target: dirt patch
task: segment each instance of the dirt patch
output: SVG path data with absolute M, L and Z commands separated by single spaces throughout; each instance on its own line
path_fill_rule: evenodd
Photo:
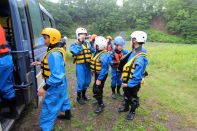
M 164 125 L 168 130 L 178 131 L 182 130 L 187 131 L 196 131 L 197 129 L 196 127 L 192 127 L 191 125 L 187 125 L 187 124 L 183 122 L 185 121 L 183 116 L 182 115 L 173 113 L 167 110 L 166 111 L 162 111 L 164 110 L 159 108 L 162 106 L 162 105 L 155 100 L 153 99 L 155 98 L 148 98 L 150 99 L 146 99 L 145 102 L 147 105 L 148 106 L 152 106 L 150 107 L 154 110 L 152 110 L 152 117 L 154 121 L 158 121 Z
M 164 17 L 160 16 L 157 16 L 153 18 L 151 24 L 152 27 L 158 29 L 158 30 L 163 32 L 167 32 L 166 23 Z
M 17 120 L 17 121 L 13 128 L 13 131 L 25 131 L 29 130 L 34 131 L 38 131 L 39 129 L 39 113 L 41 109 L 40 108 L 36 109 L 34 108 L 33 104 L 30 104 L 23 112 L 19 120 Z

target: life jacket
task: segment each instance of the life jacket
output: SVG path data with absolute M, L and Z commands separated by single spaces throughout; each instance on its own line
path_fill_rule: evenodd
M 3 27 L 0 25 L 0 55 L 5 54 L 9 52 L 9 50 L 6 44 L 6 39 Z
M 143 52 L 140 52 L 137 54 L 130 60 L 124 65 L 122 73 L 122 82 L 124 83 L 128 83 L 128 82 L 132 77 L 133 74 L 135 70 L 135 63 L 134 65 L 135 60 L 141 56 L 147 57 L 145 56 L 147 55 Z
M 92 56 L 89 44 L 87 44 L 87 48 L 83 43 L 82 46 L 83 49 L 80 53 L 80 54 L 75 57 L 75 61 L 77 65 L 78 64 L 89 63 L 91 59 L 91 55 Z
M 55 52 L 60 52 L 62 55 L 65 63 L 66 61 L 66 53 L 64 49 L 60 47 L 56 47 L 52 49 L 47 52 L 46 53 L 43 58 L 41 62 L 42 75 L 45 80 L 48 79 L 51 74 L 48 63 L 48 57 L 50 53 Z
M 108 51 L 104 50 L 102 51 L 91 58 L 90 65 L 91 71 L 93 72 L 97 72 L 98 74 L 101 70 L 101 65 L 102 67 L 99 57 L 100 59 L 101 54 L 103 54 L 103 53 Z
M 114 58 L 112 66 L 114 68 L 118 68 L 120 61 L 120 60 L 123 56 L 124 55 L 121 50 L 121 53 L 117 54 L 119 53 L 114 52 Z

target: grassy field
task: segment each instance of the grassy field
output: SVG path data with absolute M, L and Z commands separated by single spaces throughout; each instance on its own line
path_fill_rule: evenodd
M 79 131 L 112 131 L 110 130 L 119 131 L 129 131 L 133 130 L 138 131 L 150 131 L 154 130 L 163 131 L 167 130 L 180 131 L 178 130 L 192 131 L 197 130 L 197 56 L 197 45 L 173 44 L 151 43 L 147 43 L 146 46 L 148 53 L 149 62 L 148 69 L 149 75 L 145 81 L 145 85 L 141 89 L 139 94 L 140 96 L 140 107 L 138 108 L 136 118 L 132 121 L 125 121 L 125 113 L 118 114 L 117 109 L 121 101 L 121 97 L 116 100 L 111 100 L 110 77 L 108 77 L 104 91 L 104 99 L 106 107 L 103 113 L 99 115 L 94 114 L 93 110 L 94 108 L 90 99 L 86 105 L 81 106 L 77 104 L 75 99 L 76 95 L 75 90 L 76 81 L 75 74 L 75 66 L 72 62 L 72 58 L 70 53 L 68 53 L 67 70 L 68 86 L 73 107 L 73 116 L 71 121 L 57 121 L 55 127 L 55 131 L 62 131 L 66 130 Z M 38 128 L 39 113 L 40 109 L 28 109 L 27 112 L 17 125 L 17 130 L 37 130 Z M 88 91 L 88 95 L 92 98 L 92 83 Z M 127 48 L 130 49 L 128 42 Z

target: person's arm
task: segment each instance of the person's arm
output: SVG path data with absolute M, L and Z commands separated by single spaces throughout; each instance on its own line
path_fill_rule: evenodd
M 133 87 L 139 84 L 140 84 L 141 80 L 142 82 L 143 77 L 144 67 L 143 68 L 144 64 L 143 58 L 138 58 L 134 64 L 135 64 L 135 70 L 133 74 L 131 79 L 130 79 L 128 83 L 128 87 L 132 88 Z
M 123 49 L 123 55 L 125 55 L 129 53 L 129 51 L 125 49 Z
M 64 67 L 65 69 L 64 65 L 65 66 L 64 60 L 61 53 L 59 52 L 51 52 L 53 53 L 49 54 L 48 59 L 48 63 L 51 74 L 47 80 L 46 83 L 46 87 L 44 88 L 48 88 L 52 86 L 57 86 L 61 84 L 62 84 L 63 80 L 65 77 L 65 72 Z
M 103 80 L 103 79 L 108 72 L 109 68 L 109 56 L 106 54 L 104 54 L 100 56 L 101 68 L 101 70 L 98 77 L 98 81 L 99 79 L 100 81 Z
M 113 65 L 114 55 L 113 51 L 112 53 L 111 51 L 109 58 L 109 64 L 112 65 Z
M 78 44 L 72 44 L 69 49 L 70 49 L 70 51 L 73 55 L 77 56 L 75 55 L 79 55 L 82 50 L 82 46 Z

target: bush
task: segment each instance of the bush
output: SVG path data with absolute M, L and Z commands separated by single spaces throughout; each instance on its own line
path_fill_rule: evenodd
M 157 42 L 172 43 L 185 43 L 185 40 L 182 38 L 178 37 L 174 35 L 172 35 L 159 31 L 155 29 L 149 28 L 151 29 L 147 29 L 143 30 L 147 33 L 148 37 L 148 40 L 146 41 L 151 42 Z M 126 39 L 129 40 L 130 40 L 130 34 L 134 31 L 138 29 L 130 29 L 126 31 Z

